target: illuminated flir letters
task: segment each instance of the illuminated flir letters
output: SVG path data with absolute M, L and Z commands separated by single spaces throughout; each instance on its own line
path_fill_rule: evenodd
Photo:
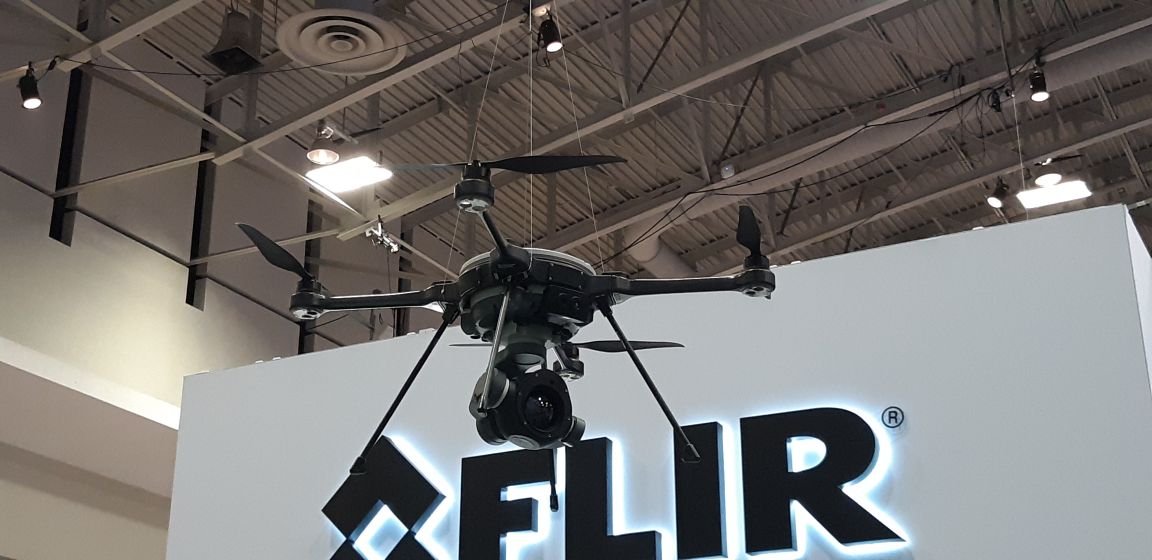
M 810 534 L 821 538 L 842 555 L 869 554 L 896 550 L 909 544 L 901 529 L 867 498 L 891 465 L 891 451 L 885 432 L 859 414 L 842 408 L 816 408 L 740 419 L 739 447 L 733 443 L 719 422 L 684 427 L 703 458 L 699 463 L 675 465 L 675 558 L 727 558 L 751 555 L 790 559 L 803 557 Z M 428 482 L 388 438 L 382 438 L 371 454 L 386 476 L 349 477 L 323 511 L 348 540 L 334 555 L 332 560 L 443 559 L 440 548 L 420 538 L 422 526 L 431 518 L 444 516 L 446 492 Z M 459 549 L 454 557 L 460 560 L 515 560 L 524 545 L 549 539 L 551 523 L 546 507 L 547 484 L 553 473 L 552 452 L 519 450 L 465 458 L 461 462 Z M 566 560 L 599 560 L 605 558 L 661 560 L 662 532 L 653 530 L 614 535 L 613 513 L 625 496 L 613 496 L 614 466 L 612 440 L 601 438 L 583 441 L 561 453 L 561 507 L 565 507 L 564 550 Z M 381 526 L 377 515 L 388 515 L 395 534 L 386 550 L 365 549 L 365 528 Z M 732 480 L 736 465 L 741 469 L 742 487 Z M 743 515 L 736 515 L 735 499 L 743 503 Z

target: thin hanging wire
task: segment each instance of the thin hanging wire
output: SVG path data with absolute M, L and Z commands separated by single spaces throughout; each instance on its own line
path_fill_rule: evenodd
M 1007 42 L 1004 30 L 1004 16 L 1000 0 L 994 0 L 997 16 L 1001 49 L 1008 74 L 1008 87 L 1012 93 L 1013 101 L 1014 128 L 1016 137 L 1019 166 L 1020 190 L 1024 190 L 1026 186 L 1026 180 L 1022 137 L 1020 125 L 1019 102 L 1015 100 L 1016 89 L 1013 69 L 1008 58 Z M 1028 209 L 1025 207 L 1025 219 L 1028 220 Z M 1008 216 L 1003 215 L 1005 222 Z
M 605 264 L 602 242 L 602 235 L 599 229 L 591 192 L 590 181 L 587 167 L 582 167 L 582 171 L 588 203 L 588 212 L 594 228 L 596 246 L 599 262 L 594 266 L 602 269 Z M 582 132 L 576 109 L 574 92 L 568 62 L 567 49 L 562 49 L 562 59 L 567 83 L 572 116 L 576 132 L 578 151 L 580 155 L 585 155 L 582 143 Z M 557 21 L 562 40 L 563 27 L 559 25 L 560 21 L 559 8 L 557 4 L 554 16 Z
M 450 239 L 448 256 L 443 278 L 443 282 L 447 283 L 449 279 L 449 272 L 451 268 L 453 258 L 456 251 L 455 247 L 455 243 L 462 212 L 458 207 L 454 223 L 452 235 Z
M 472 139 L 467 161 L 471 162 L 473 159 L 476 143 L 479 136 L 479 130 L 482 119 L 484 107 L 490 81 L 503 32 L 501 32 L 495 40 L 485 81 L 479 104 L 477 108 L 477 116 L 475 126 L 472 132 Z M 500 26 L 502 30 L 507 14 L 508 5 L 512 2 L 505 2 L 501 15 Z

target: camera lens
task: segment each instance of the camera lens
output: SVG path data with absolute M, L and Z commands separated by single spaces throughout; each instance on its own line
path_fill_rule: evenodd
M 531 428 L 542 431 L 547 431 L 554 427 L 560 413 L 558 404 L 552 391 L 542 387 L 538 387 L 527 396 L 523 411 L 525 420 Z

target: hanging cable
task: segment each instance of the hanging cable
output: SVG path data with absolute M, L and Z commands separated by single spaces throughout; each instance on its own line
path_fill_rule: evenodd
M 474 155 L 476 143 L 479 136 L 479 130 L 487 94 L 493 69 L 495 64 L 496 56 L 499 51 L 500 40 L 503 34 L 501 32 L 496 38 L 489 64 L 480 101 L 477 108 L 477 114 L 475 128 L 472 134 L 471 147 L 470 145 L 467 161 L 472 161 Z M 509 2 L 505 2 L 500 22 L 502 27 L 507 14 L 507 9 Z
M 576 133 L 578 151 L 580 155 L 585 155 L 582 139 L 582 132 L 578 115 L 576 109 L 575 99 L 568 59 L 569 49 L 560 51 L 568 89 L 571 112 Z M 602 237 L 599 230 L 597 218 L 591 192 L 590 181 L 587 167 L 581 167 L 588 204 L 589 216 L 593 224 L 597 254 L 600 259 L 599 264 L 593 268 L 601 271 L 605 263 L 603 256 Z

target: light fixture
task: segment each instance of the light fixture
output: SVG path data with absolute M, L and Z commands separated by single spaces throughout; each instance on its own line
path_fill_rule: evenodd
M 329 165 L 339 161 L 340 156 L 336 149 L 336 143 L 333 137 L 333 133 L 332 129 L 321 124 L 317 132 L 317 136 L 307 152 L 308 159 L 315 164 L 320 165 Z
M 1056 185 L 1064 181 L 1067 170 L 1065 164 L 1060 162 L 1067 157 L 1057 158 L 1047 157 L 1037 165 L 1041 168 L 1033 182 L 1038 186 L 1045 187 Z
M 734 176 L 736 172 L 734 164 L 728 163 L 720 167 L 720 174 L 721 178 L 726 179 L 730 178 Z
M 331 191 L 335 193 L 347 192 L 388 179 L 393 175 L 392 171 L 382 166 L 370 156 L 358 156 L 333 164 L 315 168 L 305 173 L 306 177 Z
M 1051 172 L 1044 173 L 1038 176 L 1034 181 L 1035 184 L 1042 187 L 1052 186 L 1060 183 L 1063 179 L 1063 175 L 1054 171 L 1049 171 Z
M 1042 102 L 1047 101 L 1050 97 L 1047 87 L 1045 74 L 1041 69 L 1037 69 L 1031 73 L 1029 80 L 1029 84 L 1031 91 L 1031 100 L 1035 102 Z
M 992 207 L 998 209 L 1003 207 L 1005 198 L 1008 196 L 1009 188 L 1007 184 L 1001 178 L 997 178 L 997 185 L 991 195 L 987 197 L 987 203 Z
M 1036 54 L 1036 67 L 1028 77 L 1028 89 L 1032 90 L 1032 100 L 1038 103 L 1044 103 L 1052 95 L 1048 93 L 1048 78 L 1044 76 L 1044 52 L 1037 47 Z
M 1021 204 L 1028 209 L 1033 209 L 1089 197 L 1092 194 L 1083 180 L 1073 180 L 1054 185 L 1021 191 L 1016 195 Z
M 563 47 L 560 31 L 558 25 L 553 18 L 550 16 L 541 22 L 538 35 L 538 45 L 543 45 L 546 51 L 550 53 L 554 53 L 560 51 Z
M 1044 102 L 1048 100 L 1050 96 L 1047 86 L 1045 74 L 1043 70 L 1043 62 L 1040 50 L 1037 50 L 1035 57 L 1035 68 L 1029 77 L 1029 87 L 1031 91 L 1031 100 L 1034 102 Z
M 43 104 L 38 89 L 38 81 L 35 75 L 32 63 L 29 62 L 27 70 L 24 76 L 19 79 L 18 86 L 22 99 L 22 104 L 24 108 L 30 110 L 38 108 Z

